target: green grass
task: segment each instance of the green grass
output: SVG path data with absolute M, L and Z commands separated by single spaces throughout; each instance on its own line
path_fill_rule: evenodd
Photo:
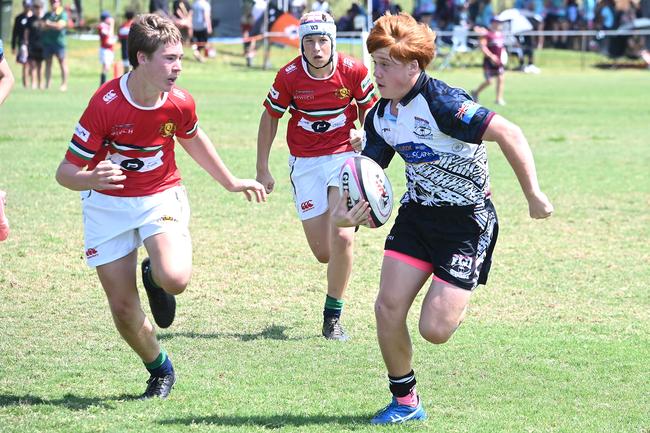
M 278 186 L 265 205 L 248 204 L 241 195 L 226 193 L 180 150 L 179 163 L 191 198 L 195 269 L 191 286 L 179 298 L 177 323 L 158 335 L 174 361 L 180 379 L 169 401 L 134 401 L 144 388 L 145 370 L 114 329 L 96 274 L 84 264 L 79 196 L 57 185 L 53 176 L 77 120 L 97 84 L 96 44 L 72 41 L 70 91 L 31 92 L 17 87 L 0 110 L 0 187 L 9 192 L 8 214 L 13 229 L 10 238 L 0 245 L 0 431 L 5 432 L 214 432 L 370 432 L 369 417 L 389 400 L 385 372 L 374 334 L 373 301 L 376 294 L 385 228 L 358 232 L 355 265 L 343 319 L 354 339 L 348 344 L 332 344 L 319 338 L 326 269 L 312 258 L 293 208 L 287 172 L 284 120 L 270 160 Z M 581 69 L 579 59 L 550 51 L 540 56 L 541 75 L 507 74 L 506 105 L 498 111 L 523 127 L 534 151 L 541 184 L 557 208 L 548 221 L 531 221 L 515 178 L 495 143 L 489 145 L 492 188 L 502 227 L 489 284 L 476 291 L 467 320 L 448 344 L 434 347 L 416 335 L 419 299 L 410 316 L 419 389 L 430 418 L 426 423 L 390 430 L 440 432 L 575 432 L 648 433 L 650 429 L 649 348 L 650 204 L 647 71 Z M 275 73 L 245 68 L 231 46 L 215 61 L 200 65 L 187 60 L 180 84 L 195 94 L 202 126 L 211 136 L 224 160 L 238 176 L 255 175 L 255 138 L 262 102 Z M 482 78 L 479 68 L 432 72 L 452 85 L 471 88 Z M 404 189 L 403 164 L 396 160 L 388 171 L 398 197 Z M 292 54 L 276 49 L 274 61 L 278 66 Z M 482 100 L 489 106 L 494 89 L 487 89 Z

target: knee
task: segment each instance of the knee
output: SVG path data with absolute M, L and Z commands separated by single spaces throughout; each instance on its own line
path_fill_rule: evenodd
M 115 323 L 118 328 L 130 327 L 133 322 L 142 312 L 142 310 L 139 304 L 124 300 L 111 300 L 110 303 L 111 314 Z
M 329 263 L 330 257 L 330 256 L 328 251 L 324 251 L 322 252 L 314 252 L 315 256 L 319 263 L 325 264 Z
M 173 295 L 177 295 L 183 292 L 186 288 L 189 283 L 190 277 L 190 273 L 181 271 L 168 271 L 155 276 L 156 281 L 160 287 L 161 287 L 168 293 Z
M 389 299 L 383 298 L 378 297 L 375 302 L 374 309 L 376 319 L 378 323 L 396 323 L 401 320 L 405 320 L 405 314 L 399 306 L 399 304 Z
M 354 241 L 354 232 L 350 230 L 338 230 L 333 238 L 333 247 L 338 251 L 344 251 L 352 248 Z
M 449 340 L 459 325 L 459 323 L 446 321 L 445 320 L 431 321 L 426 322 L 420 319 L 419 328 L 419 332 L 424 339 L 434 344 L 444 344 Z

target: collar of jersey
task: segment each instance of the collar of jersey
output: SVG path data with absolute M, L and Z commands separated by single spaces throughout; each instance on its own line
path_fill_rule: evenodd
M 127 84 L 128 78 L 131 72 L 129 72 L 120 77 L 120 88 L 124 96 L 129 103 L 136 108 L 143 110 L 154 110 L 160 108 L 166 101 L 168 97 L 168 92 L 163 92 L 163 95 L 159 102 L 153 106 L 142 106 L 136 103 L 131 96 Z

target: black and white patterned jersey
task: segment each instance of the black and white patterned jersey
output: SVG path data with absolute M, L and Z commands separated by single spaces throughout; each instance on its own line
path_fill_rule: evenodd
M 405 160 L 407 191 L 401 199 L 401 203 L 414 202 L 427 206 L 462 206 L 480 204 L 489 196 L 490 189 L 486 148 L 482 141 L 482 137 L 495 113 L 473 101 L 464 90 L 452 87 L 441 81 L 432 78 L 422 72 L 414 87 L 399 103 L 397 117 L 390 113 L 389 100 L 382 98 L 369 112 L 365 122 L 366 144 L 363 153 L 386 168 L 396 152 Z

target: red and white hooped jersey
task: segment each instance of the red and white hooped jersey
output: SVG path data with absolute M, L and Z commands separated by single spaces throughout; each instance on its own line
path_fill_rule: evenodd
M 75 129 L 65 157 L 72 164 L 92 170 L 101 161 L 107 159 L 121 166 L 126 177 L 123 182 L 124 188 L 120 190 L 102 190 L 103 194 L 129 197 L 150 195 L 180 184 L 180 174 L 176 166 L 174 148 L 174 137 L 191 138 L 197 133 L 198 123 L 194 100 L 187 91 L 174 87 L 170 92 L 164 93 L 159 103 L 151 107 L 140 106 L 132 100 L 127 87 L 129 72 L 120 78 L 109 81 L 94 94 Z
M 300 55 L 279 71 L 263 105 L 271 116 L 281 118 L 288 108 L 291 114 L 287 129 L 287 142 L 291 155 L 299 157 L 310 157 L 334 154 L 353 150 L 349 142 L 349 131 L 355 127 L 354 122 L 358 117 L 357 105 L 366 111 L 373 106 L 376 100 L 372 78 L 367 68 L 359 61 L 348 56 L 336 53 L 333 61 L 335 66 L 332 75 L 324 78 L 313 78 L 307 71 L 307 65 Z

